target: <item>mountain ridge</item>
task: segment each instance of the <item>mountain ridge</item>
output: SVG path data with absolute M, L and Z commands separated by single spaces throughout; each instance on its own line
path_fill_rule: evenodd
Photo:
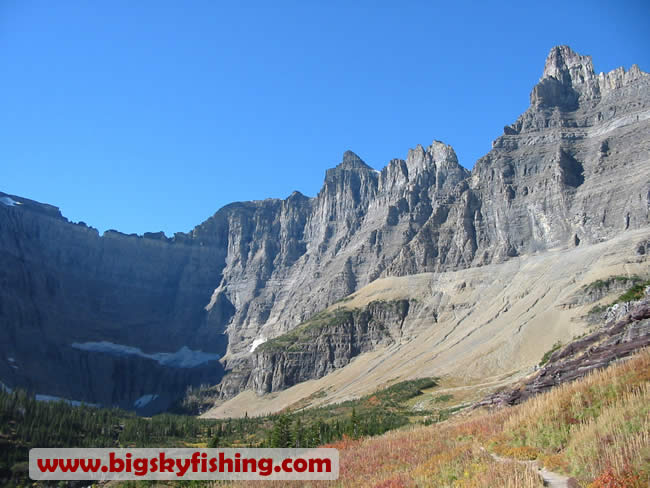
M 286 198 L 229 203 L 188 233 L 177 233 L 168 239 L 163 233 L 146 233 L 141 237 L 108 230 L 100 237 L 96 229 L 68 222 L 55 207 L 35 204 L 0 205 L 0 255 L 4 269 L 0 316 L 10 339 L 0 344 L 5 354 L 21 353 L 25 364 L 35 360 L 26 344 L 40 339 L 51 345 L 47 358 L 65 370 L 60 351 L 76 354 L 70 344 L 104 340 L 150 353 L 173 353 L 183 347 L 221 356 L 224 371 L 246 369 L 253 346 L 288 332 L 311 317 L 378 278 L 474 268 L 553 249 L 586 246 L 605 241 L 623 232 L 648 227 L 650 202 L 647 131 L 650 119 L 650 76 L 635 67 L 595 76 L 591 60 L 564 47 L 552 48 L 540 80 L 531 93 L 531 106 L 493 142 L 493 150 L 478 160 L 470 172 L 461 166 L 452 147 L 438 141 L 409 150 L 406 159 L 392 159 L 380 172 L 369 167 L 352 151 L 345 152 L 340 165 L 326 171 L 323 186 L 314 198 L 295 192 Z M 28 383 L 44 393 L 93 402 L 98 393 L 20 375 L 10 364 L 0 364 L 0 380 L 11 385 Z M 131 405 L 138 398 L 159 393 L 143 382 L 127 394 L 117 383 L 109 396 L 122 406 Z M 231 392 L 240 391 L 244 384 L 230 383 Z M 115 368 L 109 353 L 103 368 Z M 211 381 L 219 381 L 222 370 Z

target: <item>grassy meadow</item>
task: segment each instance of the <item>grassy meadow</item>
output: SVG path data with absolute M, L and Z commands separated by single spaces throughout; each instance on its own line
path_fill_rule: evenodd
M 294 486 L 325 486 L 395 488 L 418 487 L 479 487 L 528 488 L 544 486 L 535 468 L 526 463 L 497 461 L 491 454 L 521 460 L 532 460 L 552 471 L 574 477 L 583 488 L 644 488 L 648 486 L 650 469 L 650 350 L 646 349 L 629 360 L 594 373 L 577 382 L 562 385 L 520 405 L 491 412 L 476 411 L 460 414 L 446 422 L 394 431 L 378 437 L 355 439 L 346 438 L 327 446 L 340 448 L 341 462 L 340 479 L 336 482 L 299 483 Z M 287 482 L 266 482 L 265 486 L 289 486 Z M 259 486 L 251 481 L 233 486 Z

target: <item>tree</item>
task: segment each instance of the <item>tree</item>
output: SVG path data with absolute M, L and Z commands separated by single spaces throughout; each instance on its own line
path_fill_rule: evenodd
M 355 407 L 353 407 L 351 415 L 350 424 L 349 435 L 355 439 L 361 436 L 361 425 L 360 420 L 357 416 Z
M 221 432 L 218 428 L 215 432 L 214 436 L 209 440 L 208 445 L 209 448 L 215 448 L 220 447 L 220 436 Z
M 286 448 L 291 447 L 291 443 L 290 420 L 288 416 L 284 415 L 280 415 L 274 424 L 273 429 L 271 440 L 273 442 L 271 447 L 278 448 Z
M 291 446 L 296 448 L 305 447 L 305 433 L 301 423 L 301 421 L 298 417 L 294 423 L 291 435 Z

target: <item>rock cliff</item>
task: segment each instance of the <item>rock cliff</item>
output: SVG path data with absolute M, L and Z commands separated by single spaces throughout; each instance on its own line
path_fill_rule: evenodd
M 406 159 L 394 159 L 377 172 L 348 150 L 337 167 L 327 170 L 321 191 L 313 198 L 295 192 L 287 198 L 229 204 L 187 234 L 130 236 L 110 231 L 101 236 L 92 228 L 66 221 L 56 208 L 4 193 L 0 197 L 0 324 L 4 332 L 0 352 L 16 361 L 0 366 L 0 380 L 11 386 L 23 384 L 44 393 L 103 403 L 109 398 L 123 406 L 150 392 L 158 366 L 175 376 L 179 369 L 153 360 L 157 354 L 171 354 L 182 349 L 223 357 L 184 370 L 186 384 L 220 380 L 224 368 L 231 372 L 222 390 L 228 396 L 249 385 L 262 393 L 326 373 L 382 339 L 375 311 L 367 309 L 311 336 L 297 354 L 271 353 L 260 344 L 286 334 L 349 294 L 380 277 L 470 268 L 560 247 L 586 246 L 650 224 L 650 76 L 637 67 L 596 75 L 590 59 L 562 46 L 551 49 L 539 82 L 532 90 L 530 107 L 494 141 L 492 150 L 475 164 L 471 173 L 460 165 L 452 147 L 438 141 L 410 150 Z M 69 387 L 65 372 L 73 367 L 61 357 L 86 354 L 104 372 L 123 360 L 151 366 L 126 394 L 123 385 Z M 143 352 L 116 354 L 116 347 L 88 350 L 71 346 L 103 341 Z M 53 372 L 37 374 L 39 357 Z M 91 367 L 83 378 L 101 375 Z M 339 333 L 349 341 L 331 342 Z
M 351 359 L 363 352 L 369 351 L 379 344 L 393 342 L 394 336 L 398 334 L 411 306 L 409 300 L 398 300 L 393 302 L 372 302 L 362 309 L 347 310 L 342 308 L 329 312 L 321 312 L 306 323 L 286 334 L 267 342 L 256 349 L 253 355 L 253 368 L 245 386 L 261 394 L 277 391 L 307 380 L 321 377 L 349 363 Z
M 222 330 L 208 330 L 203 320 L 203 306 L 209 298 L 209 290 L 219 274 L 218 263 L 223 261 L 223 249 L 195 244 L 189 236 L 178 235 L 172 240 L 153 234 L 143 237 L 129 236 L 110 230 L 100 237 L 95 229 L 66 221 L 57 208 L 1 193 L 0 198 L 14 204 L 0 204 L 0 329 L 0 381 L 11 387 L 26 386 L 35 392 L 75 400 L 133 408 L 136 400 L 145 395 L 158 395 L 160 406 L 167 406 L 191 384 L 203 381 L 219 381 L 223 370 L 215 360 L 210 368 L 201 363 L 195 367 L 171 367 L 145 354 L 209 351 L 214 353 L 213 359 L 225 353 L 227 343 Z M 99 341 L 115 345 L 110 353 L 93 352 L 72 346 Z

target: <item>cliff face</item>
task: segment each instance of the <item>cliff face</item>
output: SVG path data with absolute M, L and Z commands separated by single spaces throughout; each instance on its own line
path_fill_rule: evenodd
M 145 395 L 158 395 L 160 404 L 166 406 L 190 384 L 199 381 L 218 381 L 223 371 L 215 360 L 207 371 L 203 363 L 194 368 L 165 366 L 164 361 L 145 357 L 146 354 L 175 353 L 184 347 L 190 351 L 211 351 L 217 358 L 225 353 L 227 344 L 222 330 L 207 330 L 205 323 L 203 306 L 209 298 L 209 290 L 219 274 L 218 263 L 223 261 L 223 249 L 197 245 L 180 234 L 172 241 L 155 234 L 140 238 L 109 231 L 101 238 L 95 229 L 66 221 L 56 208 L 14 196 L 2 195 L 6 202 L 0 206 L 0 321 L 2 332 L 0 340 L 0 380 L 8 386 L 26 386 L 37 393 L 90 402 L 133 408 L 136 400 Z M 102 341 L 116 345 L 110 353 L 91 352 L 72 345 L 92 343 Z
M 531 106 L 515 123 L 504 128 L 504 134 L 493 142 L 493 149 L 477 162 L 454 204 L 434 214 L 390 266 L 389 273 L 398 274 L 440 270 L 450 266 L 465 267 L 500 261 L 508 257 L 564 246 L 584 245 L 608 239 L 621 231 L 648 226 L 650 199 L 649 132 L 650 126 L 650 77 L 634 65 L 627 73 L 621 68 L 607 74 L 595 75 L 590 57 L 578 55 L 564 45 L 551 50 L 541 79 L 531 92 Z
M 199 370 L 207 367 L 210 382 L 221 378 L 221 364 L 231 371 L 249 371 L 238 376 L 233 373 L 223 387 L 231 395 L 247 385 L 264 392 L 329 371 L 358 351 L 384 340 L 355 321 L 342 323 L 340 332 L 351 341 L 350 352 L 343 353 L 344 343 L 332 347 L 331 333 L 313 337 L 314 344 L 301 351 L 300 357 L 250 355 L 255 346 L 288 332 L 338 300 L 379 277 L 466 268 L 502 261 L 510 257 L 565 246 L 585 246 L 649 224 L 650 200 L 650 76 L 634 66 L 627 72 L 620 68 L 608 74 L 595 75 L 590 58 L 560 46 L 550 52 L 541 79 L 531 93 L 531 107 L 493 143 L 493 149 L 476 163 L 471 173 L 460 166 L 452 148 L 440 142 L 410 150 L 405 160 L 394 159 L 378 173 L 349 150 L 339 165 L 327 171 L 321 191 L 313 199 L 296 192 L 286 199 L 236 203 L 226 206 L 188 234 L 129 236 L 110 231 L 100 237 L 94 229 L 65 221 L 56 208 L 8 195 L 0 206 L 0 314 L 3 354 L 31 365 L 43 356 L 48 364 L 60 364 L 61 375 L 70 368 L 44 350 L 101 357 L 147 363 L 156 368 L 161 364 L 148 356 L 179 351 L 183 347 L 225 357 L 220 363 L 206 361 L 186 371 L 189 383 L 207 380 Z M 0 365 L 0 380 L 10 385 L 28 384 L 42 393 L 81 394 L 86 401 L 106 401 L 102 386 L 68 392 L 65 379 L 50 377 L 34 380 L 36 368 L 11 364 Z M 116 354 L 116 349 L 71 346 L 101 341 L 141 350 L 142 354 Z M 119 404 L 133 403 L 135 395 L 152 393 L 146 379 L 130 393 L 113 393 Z M 264 372 L 271 368 L 279 372 L 271 378 Z M 179 368 L 162 365 L 173 375 Z
M 251 373 L 246 382 L 246 386 L 261 394 L 284 389 L 306 380 L 319 378 L 349 363 L 354 357 L 379 345 L 392 343 L 399 332 L 410 307 L 409 300 L 399 300 L 394 302 L 372 302 L 362 309 L 349 310 L 343 309 L 318 314 L 305 324 L 278 338 L 262 345 L 253 353 L 253 365 Z
M 540 81 L 531 92 L 531 107 L 494 142 L 492 151 L 478 161 L 470 174 L 459 165 L 452 148 L 438 142 L 409 151 L 406 160 L 392 160 L 380 173 L 374 172 L 348 151 L 339 167 L 328 171 L 323 189 L 313 200 L 294 196 L 276 206 L 281 209 L 274 235 L 293 237 L 290 253 L 254 239 L 250 248 L 240 246 L 252 268 L 237 258 L 226 266 L 219 290 L 238 310 L 229 326 L 230 354 L 246 351 L 255 337 L 261 340 L 284 332 L 340 298 L 380 276 L 399 275 L 464 268 L 502 261 L 510 257 L 565 246 L 585 245 L 608 239 L 620 232 L 649 225 L 650 141 L 647 136 L 650 125 L 650 77 L 634 66 L 627 72 L 620 68 L 608 74 L 595 75 L 590 58 L 578 55 L 565 46 L 552 49 Z M 259 269 L 267 270 L 270 279 L 260 277 Z M 257 220 L 248 223 L 249 228 L 260 228 Z M 284 229 L 292 221 L 295 227 Z

